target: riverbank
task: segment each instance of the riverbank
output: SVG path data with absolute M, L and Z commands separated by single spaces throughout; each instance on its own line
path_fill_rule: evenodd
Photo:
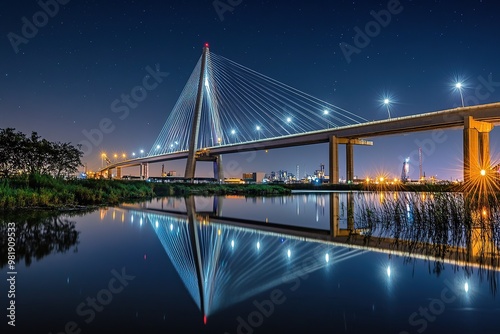
M 30 175 L 32 176 L 0 179 L 0 210 L 33 209 L 44 209 L 71 210 L 88 208 L 93 206 L 114 205 L 124 202 L 146 200 L 157 196 L 222 195 L 270 196 L 288 195 L 292 191 L 280 185 L 243 185 L 202 183 L 198 184 L 184 183 L 153 183 L 142 181 L 108 180 L 64 180 L 42 175 Z
M 205 196 L 218 195 L 267 196 L 280 196 L 287 195 L 294 191 L 306 190 L 311 191 L 397 191 L 420 192 L 453 192 L 460 191 L 460 187 L 454 184 L 375 184 L 325 184 L 321 185 L 307 184 L 240 184 L 184 183 L 155 183 L 143 181 L 109 180 L 62 180 L 43 175 L 32 175 L 13 178 L 0 179 L 0 210 L 36 209 L 80 210 L 94 206 L 113 205 L 125 202 L 146 200 L 157 196 L 179 196 L 200 195 Z
M 0 181 L 0 209 L 8 210 L 21 209 L 54 209 L 63 210 L 82 209 L 93 206 L 118 204 L 125 201 L 147 199 L 155 196 L 152 187 L 145 182 L 133 182 L 106 180 L 68 180 L 58 179 L 43 175 L 31 175 L 21 177 L 2 179 Z

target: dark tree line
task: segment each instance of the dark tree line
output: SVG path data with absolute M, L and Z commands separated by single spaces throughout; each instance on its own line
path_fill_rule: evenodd
M 7 177 L 19 174 L 43 174 L 50 175 L 54 177 L 66 177 L 75 173 L 82 164 L 81 160 L 83 153 L 80 149 L 68 143 L 52 142 L 43 139 L 34 131 L 29 137 L 13 128 L 8 128 L 4 129 L 0 129 L 0 176 Z

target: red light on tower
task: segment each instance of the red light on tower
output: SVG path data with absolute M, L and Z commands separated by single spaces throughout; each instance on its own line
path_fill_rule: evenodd
M 205 43 L 205 47 L 208 48 L 209 47 L 209 43 Z
M 207 322 L 207 317 L 208 316 L 204 315 L 203 320 L 203 321 L 206 326 Z

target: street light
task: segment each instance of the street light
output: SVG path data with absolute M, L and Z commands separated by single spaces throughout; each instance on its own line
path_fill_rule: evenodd
M 142 149 L 140 151 L 142 157 L 144 153 L 144 150 Z
M 459 93 L 460 93 L 461 99 L 462 107 L 464 107 L 464 101 L 462 92 L 463 84 L 461 82 L 457 82 L 455 85 L 455 88 L 458 89 Z
M 388 116 L 390 120 L 391 118 L 390 109 L 389 105 L 390 106 L 391 101 L 387 98 L 385 98 L 384 101 L 383 101 L 386 106 L 388 112 Z
M 233 128 L 230 132 L 230 134 L 234 137 L 233 142 L 234 143 L 236 143 L 236 130 L 234 129 Z
M 106 153 L 102 153 L 101 156 L 101 167 L 104 167 L 104 160 L 106 157 Z
M 326 108 L 323 112 L 324 117 L 325 116 L 327 127 L 328 129 L 329 127 L 329 123 L 327 119 L 326 118 L 326 116 L 330 115 L 329 114 L 329 112 Z
M 260 132 L 261 128 L 258 124 L 256 127 L 256 131 L 258 132 L 258 138 L 260 141 Z

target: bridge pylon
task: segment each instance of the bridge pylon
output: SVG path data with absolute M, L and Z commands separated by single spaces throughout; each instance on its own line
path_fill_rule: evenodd
M 196 156 L 200 126 L 201 118 L 201 113 L 203 102 L 203 95 L 204 87 L 207 59 L 209 52 L 209 48 L 207 43 L 203 50 L 200 70 L 200 74 L 198 83 L 197 96 L 195 107 L 194 115 L 189 141 L 189 148 L 188 155 L 185 172 L 185 178 L 193 181 L 195 175 L 196 163 Z

